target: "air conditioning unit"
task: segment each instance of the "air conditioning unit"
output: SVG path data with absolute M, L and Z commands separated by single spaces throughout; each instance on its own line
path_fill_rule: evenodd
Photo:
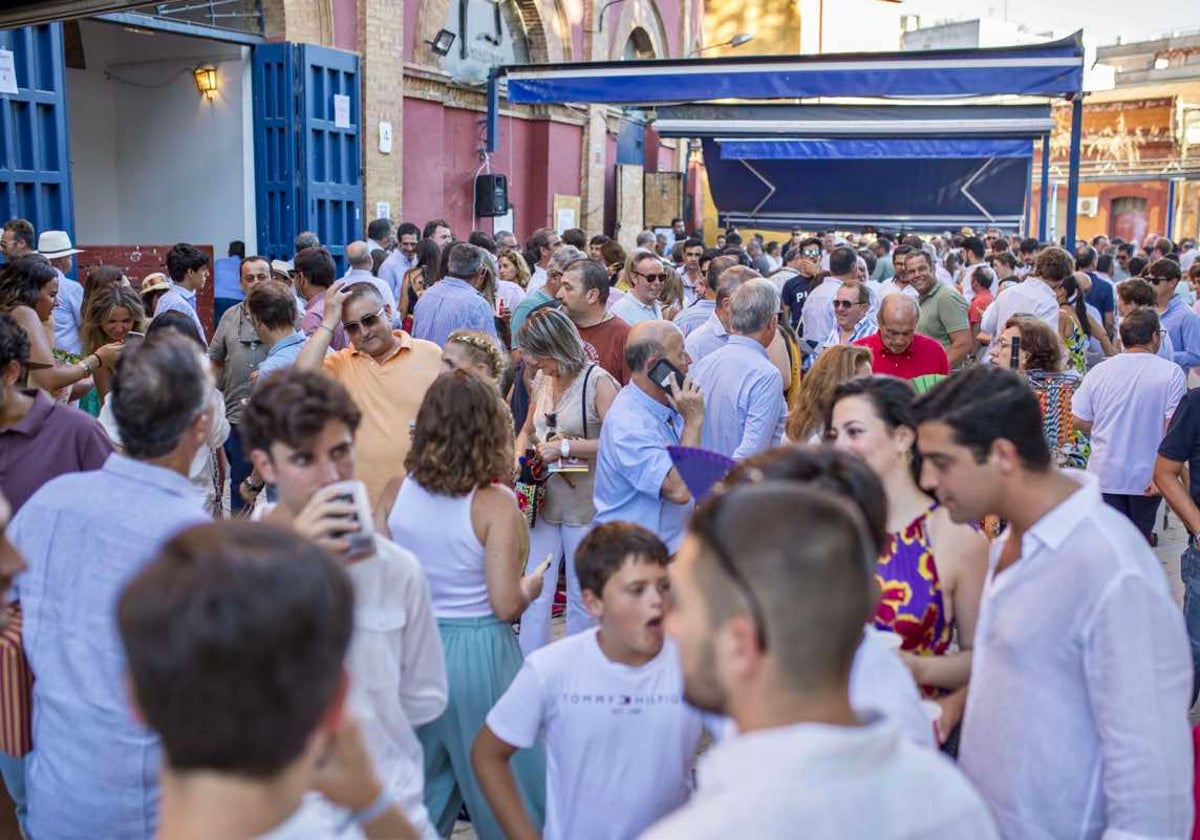
M 1099 206 L 1099 201 L 1097 197 L 1079 197 L 1077 203 L 1077 212 L 1079 216 L 1093 217 L 1098 214 Z

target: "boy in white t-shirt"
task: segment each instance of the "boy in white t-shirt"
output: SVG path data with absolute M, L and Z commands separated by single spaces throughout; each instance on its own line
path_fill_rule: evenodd
M 472 762 L 483 792 L 508 837 L 518 840 L 538 837 L 523 808 L 508 761 L 518 749 L 529 747 L 544 730 L 547 768 L 546 840 L 603 840 L 633 837 L 688 798 L 690 771 L 702 731 L 701 713 L 684 702 L 682 670 L 675 644 L 664 641 L 663 622 L 668 586 L 666 545 L 648 530 L 628 523 L 608 523 L 598 526 L 580 544 L 575 561 L 585 606 L 599 626 L 556 642 L 529 655 L 516 678 L 492 710 L 473 747 Z

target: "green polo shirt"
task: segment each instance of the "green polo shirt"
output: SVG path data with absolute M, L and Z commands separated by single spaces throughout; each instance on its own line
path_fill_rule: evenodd
M 968 302 L 959 292 L 943 282 L 937 281 L 931 289 L 919 298 L 920 315 L 916 331 L 937 341 L 945 348 L 950 347 L 950 333 L 969 329 Z

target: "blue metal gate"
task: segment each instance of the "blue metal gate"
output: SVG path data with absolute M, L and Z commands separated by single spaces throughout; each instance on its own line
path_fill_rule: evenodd
M 313 230 L 334 256 L 340 270 L 344 268 L 344 246 L 362 236 L 361 107 L 357 55 L 318 46 L 281 43 L 256 46 L 254 60 L 255 136 L 259 250 L 272 258 L 292 258 L 295 235 L 301 230 Z M 342 104 L 343 125 L 338 125 L 339 100 Z
M 37 231 L 56 229 L 74 233 L 67 126 L 65 76 L 62 24 L 54 23 L 0 31 L 0 47 L 13 52 L 18 94 L 0 95 L 0 222 L 19 217 L 29 220 Z

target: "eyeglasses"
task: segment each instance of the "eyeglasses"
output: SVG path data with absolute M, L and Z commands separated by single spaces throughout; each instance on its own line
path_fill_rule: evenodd
M 371 329 L 379 323 L 386 309 L 386 305 L 383 305 L 376 313 L 365 316 L 358 321 L 347 322 L 343 321 L 342 325 L 344 330 L 348 336 L 356 335 L 361 329 Z
M 714 496 L 692 521 L 692 528 L 711 549 L 716 558 L 718 565 L 746 600 L 754 625 L 760 648 L 764 653 L 767 649 L 767 641 L 765 617 L 760 602 L 746 579 L 738 569 L 719 536 L 723 529 L 719 525 L 721 505 L 727 496 L 722 493 Z
M 660 273 L 646 274 L 641 272 L 635 271 L 636 274 L 646 279 L 649 283 L 660 282 L 664 281 L 665 277 L 665 273 Z
M 865 305 L 862 303 L 836 299 L 832 302 L 835 309 L 849 309 L 855 306 Z

